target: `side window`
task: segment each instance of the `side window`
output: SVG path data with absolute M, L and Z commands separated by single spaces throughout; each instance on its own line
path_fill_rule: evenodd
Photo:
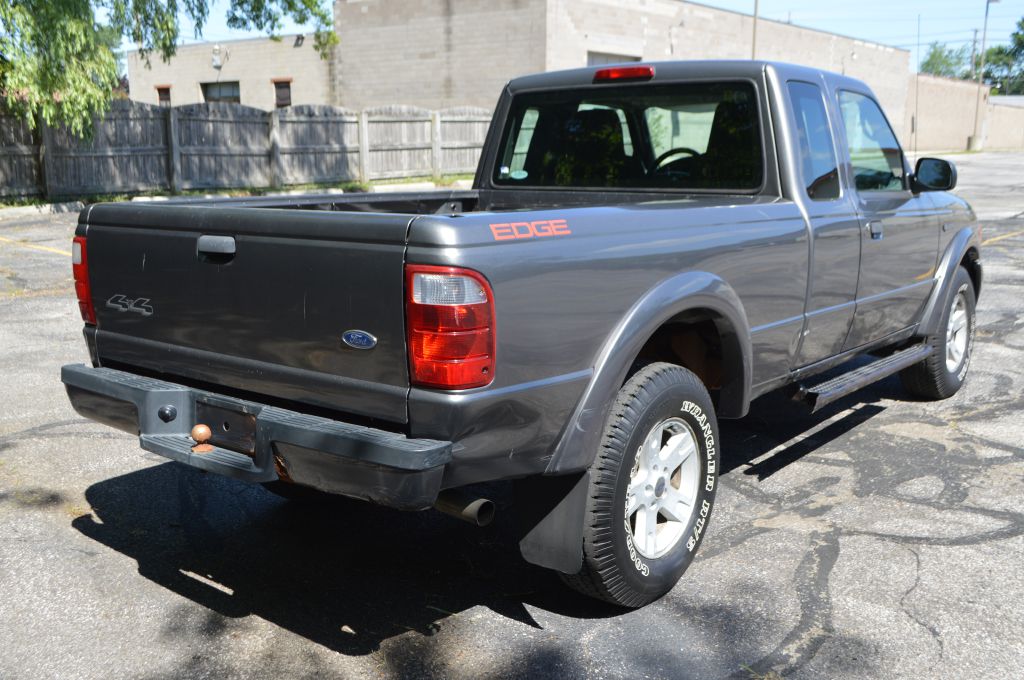
M 900 191 L 904 189 L 904 168 L 902 151 L 879 106 L 870 98 L 853 92 L 841 91 L 839 95 L 840 108 L 846 132 L 855 185 L 859 191 Z
M 822 94 L 818 86 L 806 82 L 790 81 L 788 86 L 794 114 L 803 176 L 808 197 L 814 200 L 829 200 L 838 198 L 840 194 L 837 165 L 835 153 Z

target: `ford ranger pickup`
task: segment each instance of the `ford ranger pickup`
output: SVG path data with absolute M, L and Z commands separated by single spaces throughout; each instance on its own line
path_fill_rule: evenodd
M 78 414 L 138 436 L 142 448 L 183 464 L 266 486 L 285 495 L 314 490 L 414 511 L 434 507 L 480 524 L 490 520 L 494 504 L 465 489 L 480 482 L 515 480 L 519 548 L 526 561 L 559 571 L 572 588 L 624 606 L 639 607 L 667 593 L 689 566 L 709 528 L 721 459 L 718 419 L 743 417 L 756 396 L 785 387 L 814 411 L 880 378 L 899 373 L 908 392 L 927 399 L 947 398 L 961 387 L 970 363 L 982 274 L 979 227 L 969 206 L 956 196 L 953 164 L 928 157 L 911 166 L 870 88 L 849 77 L 782 63 L 711 61 L 636 63 L 531 75 L 510 81 L 500 96 L 471 190 L 385 195 L 320 195 L 91 205 L 82 211 L 73 244 L 73 274 L 90 362 L 63 367 L 62 380 Z

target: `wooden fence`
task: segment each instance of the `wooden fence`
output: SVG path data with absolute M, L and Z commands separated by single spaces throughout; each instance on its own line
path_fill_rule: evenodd
M 278 187 L 288 185 L 466 173 L 474 171 L 490 119 L 490 112 L 470 107 L 436 111 L 394 105 L 358 112 L 331 106 L 295 106 L 269 112 L 233 104 L 199 104 L 168 108 L 128 101 L 115 101 L 106 115 L 96 121 L 91 139 L 78 139 L 64 130 L 42 127 L 32 130 L 23 121 L 0 117 L 0 195 L 43 195 L 51 197 L 158 190 L 214 189 L 240 187 Z

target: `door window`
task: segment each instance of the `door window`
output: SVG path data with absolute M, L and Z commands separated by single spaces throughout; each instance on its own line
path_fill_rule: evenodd
M 597 52 L 587 52 L 587 66 L 593 66 L 634 62 L 640 61 L 641 57 L 609 53 Z
M 810 83 L 795 81 L 788 84 L 795 119 L 803 177 L 807 194 L 812 200 L 829 200 L 839 198 L 840 192 L 836 158 L 823 98 L 819 87 Z
M 871 98 L 852 92 L 842 90 L 839 94 L 840 109 L 846 133 L 856 189 L 863 191 L 904 191 L 904 168 L 902 151 L 879 106 Z

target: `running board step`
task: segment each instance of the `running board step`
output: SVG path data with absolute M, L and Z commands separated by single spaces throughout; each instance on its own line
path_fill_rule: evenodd
M 801 385 L 792 399 L 808 404 L 812 413 L 817 411 L 836 400 L 919 362 L 930 356 L 934 349 L 929 345 L 922 344 L 912 346 L 849 372 L 813 386 Z

